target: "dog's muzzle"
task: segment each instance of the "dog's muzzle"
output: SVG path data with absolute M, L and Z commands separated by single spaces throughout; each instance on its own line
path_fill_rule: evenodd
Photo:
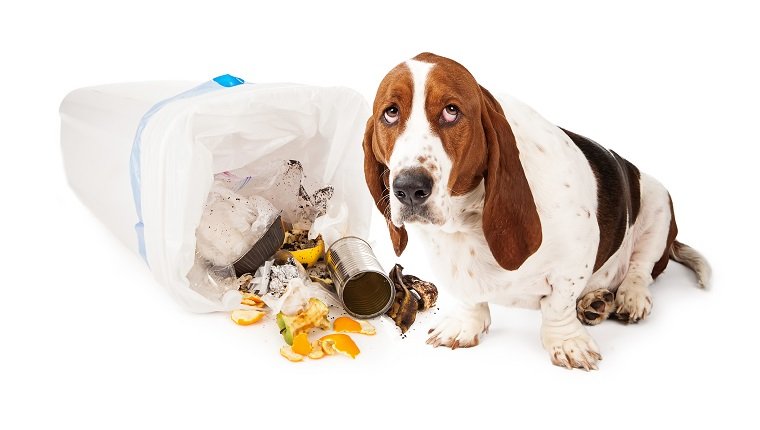
M 423 168 L 404 169 L 399 173 L 393 181 L 393 194 L 403 205 L 411 208 L 418 207 L 424 204 L 431 194 L 433 186 L 433 179 L 429 173 Z

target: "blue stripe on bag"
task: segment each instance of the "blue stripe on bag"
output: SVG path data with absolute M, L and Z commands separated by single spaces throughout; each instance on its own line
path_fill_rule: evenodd
M 141 151 L 141 139 L 144 128 L 152 117 L 156 113 L 169 103 L 179 100 L 197 96 L 221 89 L 235 86 L 245 83 L 242 79 L 226 74 L 217 77 L 211 80 L 177 95 L 161 101 L 152 106 L 143 116 L 137 128 L 130 157 L 130 172 L 131 184 L 138 221 L 135 226 L 138 242 L 138 246 L 140 254 L 147 263 L 147 256 L 144 235 L 144 227 L 142 215 L 141 200 L 141 167 L 140 163 Z

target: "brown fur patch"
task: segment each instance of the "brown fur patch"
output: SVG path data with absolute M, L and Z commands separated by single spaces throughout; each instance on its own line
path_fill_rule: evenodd
M 390 221 L 390 211 L 389 172 L 387 165 L 397 138 L 402 133 L 407 121 L 411 107 L 413 91 L 413 81 L 411 73 L 406 65 L 402 63 L 397 66 L 388 73 L 379 86 L 373 106 L 373 114 L 367 121 L 363 143 L 365 180 L 377 207 L 386 219 L 395 253 L 399 256 L 406 247 L 408 239 L 407 233 L 404 227 L 397 227 Z M 389 124 L 383 120 L 384 111 L 392 106 L 398 107 L 399 113 L 399 120 L 393 124 Z
M 615 153 L 604 148 L 592 140 L 585 137 L 563 129 L 585 156 L 597 180 L 597 218 L 600 234 L 598 249 L 593 270 L 598 270 L 619 248 L 624 238 L 626 229 L 633 225 L 638 215 L 640 204 L 640 174 L 638 169 L 632 164 Z
M 502 108 L 488 90 L 481 88 L 483 102 L 482 121 L 488 149 L 488 168 L 484 177 L 485 187 L 485 199 L 483 213 L 483 228 L 489 247 L 500 266 L 508 270 L 516 270 L 530 256 L 537 251 L 543 241 L 541 223 L 532 193 L 524 173 L 514 135 L 505 117 Z
M 452 160 L 452 169 L 448 185 L 452 195 L 461 195 L 470 192 L 483 180 L 485 185 L 485 197 L 483 215 L 483 231 L 492 253 L 502 268 L 515 270 L 540 247 L 542 236 L 540 220 L 532 194 L 519 159 L 519 154 L 513 133 L 501 107 L 489 91 L 479 85 L 467 69 L 452 60 L 427 53 L 417 55 L 416 60 L 433 63 L 426 86 L 426 112 L 430 125 L 440 138 L 445 150 Z M 440 120 L 443 109 L 450 104 L 456 105 L 460 111 L 457 120 L 452 123 L 445 123 Z
M 452 195 L 463 195 L 473 190 L 481 181 L 486 168 L 487 156 L 486 140 L 481 119 L 483 106 L 480 86 L 466 68 L 452 60 L 429 53 L 422 53 L 414 58 L 415 60 L 433 64 L 427 79 L 425 93 L 425 112 L 432 130 L 441 140 L 444 149 L 453 162 L 448 185 Z M 442 112 L 449 105 L 455 105 L 459 111 L 457 120 L 452 123 L 445 123 L 441 121 Z
M 410 114 L 411 110 L 414 87 L 413 78 L 409 69 L 405 63 L 401 63 L 391 70 L 380 83 L 373 105 L 373 113 L 367 124 L 368 130 L 371 125 L 372 130 L 370 146 L 376 160 L 380 163 L 387 166 L 396 141 L 404 130 Z M 393 124 L 387 124 L 383 118 L 384 112 L 393 105 L 399 109 L 399 120 Z M 365 131 L 365 142 L 367 136 Z

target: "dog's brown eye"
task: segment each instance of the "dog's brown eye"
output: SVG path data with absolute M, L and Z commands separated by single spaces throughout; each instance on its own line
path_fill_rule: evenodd
M 451 123 L 455 121 L 458 117 L 459 113 L 457 106 L 450 104 L 443 109 L 441 117 L 441 121 L 445 123 Z
M 391 106 L 384 111 L 384 113 L 383 117 L 386 123 L 391 124 L 395 123 L 398 120 L 399 116 L 399 111 L 397 107 L 395 106 Z

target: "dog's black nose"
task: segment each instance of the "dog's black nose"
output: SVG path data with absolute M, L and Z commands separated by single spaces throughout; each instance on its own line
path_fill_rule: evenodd
M 403 205 L 421 205 L 427 200 L 431 193 L 433 185 L 433 179 L 427 171 L 419 168 L 404 170 L 394 179 L 393 184 L 394 195 Z

